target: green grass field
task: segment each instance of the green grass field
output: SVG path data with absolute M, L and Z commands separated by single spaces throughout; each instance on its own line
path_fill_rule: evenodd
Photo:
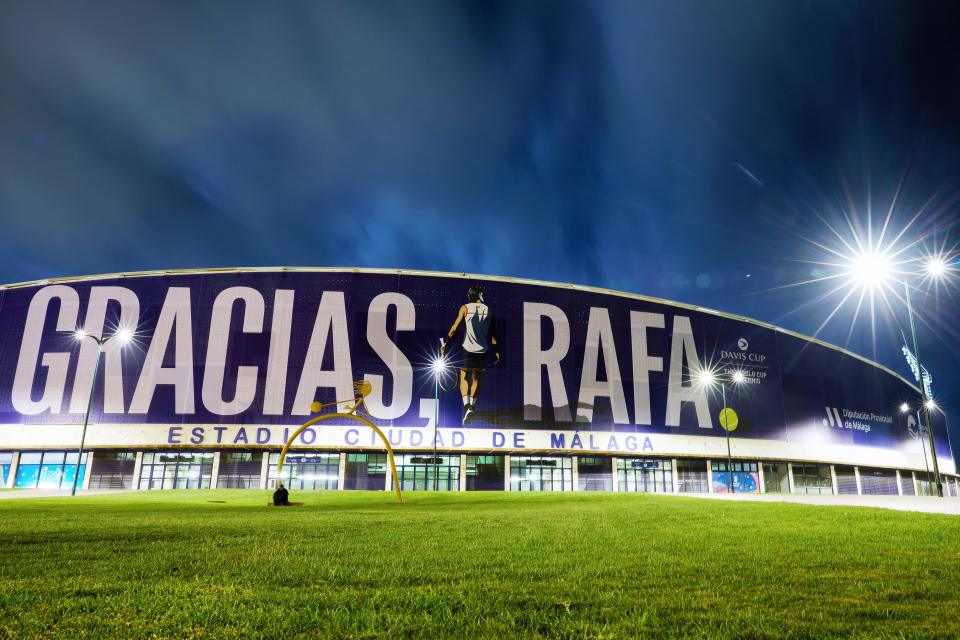
M 960 637 L 960 518 L 863 508 L 736 502 L 630 494 L 405 494 L 406 504 L 393 504 L 394 494 L 359 492 L 292 492 L 292 499 L 308 502 L 304 508 L 267 508 L 268 491 L 178 491 L 0 501 L 0 636 L 7 638 L 58 637 L 188 637 L 487 638 L 782 637 Z

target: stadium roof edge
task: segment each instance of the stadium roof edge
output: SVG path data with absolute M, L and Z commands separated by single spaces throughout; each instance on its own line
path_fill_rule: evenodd
M 459 272 L 445 272 L 422 270 L 379 268 L 321 267 L 300 267 L 278 266 L 274 267 L 219 267 L 187 269 L 154 270 L 60 277 L 0 285 L 0 291 L 30 287 L 110 279 L 161 276 L 233 273 L 308 272 L 329 273 L 361 273 L 411 275 L 487 280 L 570 289 L 587 292 L 604 294 L 657 303 L 706 313 L 763 327 L 793 336 L 840 352 L 878 368 L 900 379 L 920 394 L 920 390 L 915 384 L 898 373 L 877 362 L 828 342 L 768 323 L 739 315 L 685 303 L 598 287 L 532 279 Z

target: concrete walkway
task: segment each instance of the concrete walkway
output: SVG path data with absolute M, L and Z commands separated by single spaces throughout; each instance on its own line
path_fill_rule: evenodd
M 0 499 L 36 498 L 51 497 L 70 497 L 70 490 L 18 489 L 12 490 L 0 491 Z M 133 490 L 117 489 L 103 489 L 87 490 L 77 489 L 76 495 L 98 495 L 129 492 Z
M 905 511 L 912 511 L 941 514 L 960 515 L 960 498 L 954 497 L 941 498 L 926 496 L 853 495 L 821 495 L 787 494 L 680 494 L 686 496 L 709 499 L 763 502 L 783 502 L 827 506 L 853 506 L 882 508 Z

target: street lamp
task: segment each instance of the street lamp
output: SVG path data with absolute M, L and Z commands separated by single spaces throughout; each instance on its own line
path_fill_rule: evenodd
M 100 338 L 88 333 L 82 328 L 78 328 L 74 333 L 75 340 L 79 342 L 86 338 L 91 338 L 97 343 L 98 349 L 91 386 L 78 453 L 77 465 L 71 490 L 71 496 L 75 495 L 83 453 L 83 449 L 98 371 L 103 347 L 109 340 L 116 338 L 121 347 L 132 340 L 134 333 L 133 329 L 126 327 L 119 327 L 113 335 Z
M 929 483 L 930 473 L 926 449 L 923 437 L 924 428 L 922 423 L 919 407 L 916 412 L 917 422 L 917 426 L 921 431 L 919 439 L 921 443 L 924 458 L 927 482 Z M 904 401 L 900 408 L 901 413 L 910 413 L 910 405 Z
M 711 388 L 718 384 L 721 390 L 723 409 L 720 415 L 720 423 L 725 432 L 728 456 L 727 464 L 728 486 L 728 493 L 735 493 L 732 478 L 732 461 L 730 439 L 729 435 L 731 430 L 737 426 L 738 420 L 736 414 L 732 409 L 728 410 L 726 403 L 726 384 L 732 383 L 738 386 L 745 382 L 746 376 L 742 370 L 738 369 L 730 373 L 725 370 L 719 372 L 706 368 L 700 370 L 696 375 L 697 382 L 703 386 Z
M 946 421 L 946 416 L 942 410 L 940 409 L 932 398 L 928 398 L 924 404 L 925 413 L 929 414 L 931 411 L 936 410 L 940 411 Z M 942 479 L 938 472 L 937 478 L 939 491 L 941 492 L 941 497 L 943 496 Z M 938 468 L 937 462 L 934 455 L 930 457 L 934 457 L 935 468 Z M 929 415 L 928 416 L 928 432 L 929 430 Z M 918 410 L 918 420 L 920 415 Z M 928 470 L 928 476 L 929 474 L 929 468 Z
M 931 450 L 938 497 L 943 497 L 942 486 L 934 440 L 930 423 L 930 417 L 929 413 L 933 403 L 926 395 L 926 385 L 923 380 L 923 369 L 920 358 L 916 334 L 913 312 L 910 300 L 909 285 L 905 277 L 904 281 L 905 297 L 909 319 L 914 352 L 920 379 L 919 384 L 924 416 Z M 933 277 L 941 277 L 947 269 L 939 260 L 930 260 L 926 266 L 926 272 Z
M 433 459 L 434 471 L 433 475 L 434 483 L 434 491 L 438 491 L 438 470 L 437 447 L 437 435 L 439 416 L 439 397 L 440 377 L 446 373 L 448 366 L 446 357 L 441 354 L 435 357 L 431 363 L 431 367 L 435 380 L 435 414 L 433 448 Z
M 934 257 L 929 259 L 925 265 L 926 274 L 932 277 L 939 277 L 945 275 L 949 267 L 947 260 L 942 257 Z
M 931 256 L 925 262 L 922 274 L 902 272 L 902 280 L 913 345 L 913 354 L 916 361 L 925 425 L 927 430 L 936 479 L 937 495 L 943 497 L 941 478 L 930 421 L 929 411 L 933 402 L 928 398 L 923 378 L 923 369 L 919 354 L 913 310 L 910 298 L 909 277 L 919 275 L 935 279 L 944 277 L 951 268 L 944 256 Z M 890 281 L 901 283 L 901 278 L 897 277 L 891 255 L 877 250 L 870 250 L 859 254 L 849 261 L 848 275 L 857 283 L 866 288 L 871 290 Z

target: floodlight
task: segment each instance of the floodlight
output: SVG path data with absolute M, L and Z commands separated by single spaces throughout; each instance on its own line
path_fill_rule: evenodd
M 807 282 L 820 282 L 839 277 L 847 280 L 821 298 L 836 294 L 847 286 L 850 290 L 843 296 L 820 328 L 824 327 L 850 298 L 856 301 L 855 322 L 867 293 L 871 319 L 875 325 L 874 311 L 877 294 L 885 307 L 892 307 L 888 293 L 905 303 L 914 345 L 917 370 L 923 371 L 916 348 L 917 341 L 911 297 L 911 279 L 932 281 L 949 275 L 958 267 L 953 249 L 946 251 L 942 249 L 921 256 L 906 257 L 905 251 L 916 245 L 921 240 L 907 241 L 898 245 L 907 230 L 913 223 L 913 218 L 891 241 L 883 242 L 894 209 L 892 205 L 878 237 L 874 237 L 868 214 L 865 234 L 860 232 L 861 226 L 847 219 L 853 238 L 847 238 L 827 223 L 826 225 L 842 246 L 838 251 L 816 241 L 812 242 L 840 260 L 834 262 L 832 257 L 825 262 L 813 263 L 837 267 L 838 271 L 831 274 L 812 272 L 813 278 Z M 933 457 L 933 474 L 940 478 L 937 457 Z M 933 434 L 928 428 L 931 450 L 934 446 Z M 933 408 L 937 405 L 924 403 L 921 407 Z M 938 480 L 938 495 L 943 496 Z M 896 291 L 902 287 L 903 298 Z M 853 296 L 857 288 L 860 296 Z
M 851 259 L 849 267 L 849 274 L 854 282 L 868 288 L 873 288 L 882 284 L 891 276 L 893 268 L 890 258 L 884 253 L 880 253 L 872 250 L 859 254 Z
M 937 406 L 934 401 L 933 399 L 928 399 L 925 405 L 928 410 L 931 410 L 937 408 Z
M 712 385 L 715 380 L 715 375 L 713 371 L 709 369 L 702 369 L 696 373 L 695 377 L 698 382 L 703 385 Z
M 948 268 L 947 262 L 941 257 L 935 257 L 928 260 L 925 265 L 925 270 L 928 276 L 939 277 L 945 274 Z
M 732 375 L 732 381 L 736 384 L 742 384 L 745 380 L 745 373 L 741 370 L 736 370 Z
M 115 332 L 114 336 L 120 344 L 125 344 L 132 340 L 133 336 L 133 330 L 128 327 L 121 327 Z
M 910 408 L 907 402 L 900 405 L 900 412 L 905 413 L 909 412 Z
M 80 328 L 79 328 L 75 330 L 74 335 L 75 340 L 79 341 L 83 339 L 87 335 L 84 329 Z

